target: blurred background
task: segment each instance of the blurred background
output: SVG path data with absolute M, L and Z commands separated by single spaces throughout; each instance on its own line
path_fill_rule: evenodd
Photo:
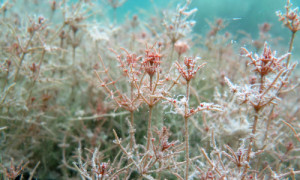
M 283 27 L 281 22 L 278 21 L 278 17 L 276 15 L 276 11 L 281 11 L 285 13 L 286 0 L 194 0 L 190 6 L 190 8 L 197 8 L 198 10 L 194 18 L 196 24 L 194 31 L 202 35 L 206 34 L 209 28 L 207 21 L 213 21 L 221 17 L 229 25 L 224 29 L 235 35 L 234 37 L 239 38 L 239 33 L 241 30 L 247 32 L 254 38 L 258 38 L 258 26 L 266 22 L 271 23 L 271 28 L 270 32 L 273 37 L 279 37 L 281 45 L 288 47 L 287 45 L 290 39 L 291 33 L 287 28 Z M 167 9 L 171 7 L 175 7 L 179 4 L 182 4 L 186 1 L 168 0 L 129 0 L 119 9 L 119 13 L 124 15 L 129 14 L 138 14 L 141 12 L 151 13 L 155 8 L 162 9 Z M 296 35 L 295 44 L 294 48 L 300 49 L 300 35 Z M 294 8 L 300 6 L 300 0 L 291 0 Z M 298 58 L 300 54 L 299 51 L 294 51 L 294 52 Z M 118 22 L 122 22 L 122 17 L 120 14 Z
M 254 40 L 259 37 L 259 25 L 260 25 L 266 22 L 271 24 L 271 28 L 270 32 L 273 38 L 278 38 L 280 39 L 279 43 L 286 47 L 289 42 L 291 33 L 288 29 L 282 26 L 282 23 L 278 21 L 278 17 L 276 15 L 276 11 L 281 11 L 285 13 L 286 0 L 193 0 L 189 9 L 198 8 L 196 15 L 192 18 L 197 22 L 194 28 L 194 32 L 204 36 L 206 35 L 210 28 L 207 22 L 213 22 L 217 19 L 222 18 L 227 25 L 223 32 L 227 31 L 233 34 L 233 40 L 240 40 L 238 39 L 245 36 L 239 32 L 243 31 L 251 35 Z M 151 19 L 165 11 L 176 8 L 179 5 L 183 5 L 186 0 L 127 0 L 123 5 L 117 8 L 117 23 L 121 24 L 125 23 L 126 19 L 131 18 L 136 15 L 142 20 L 149 20 L 149 16 Z M 97 21 L 102 21 L 101 17 L 111 17 L 111 22 L 113 22 L 113 10 L 108 2 L 114 0 L 82 0 L 98 4 L 104 8 L 102 9 L 98 9 L 100 17 Z M 50 10 L 49 8 L 41 9 L 37 9 L 37 7 L 22 7 L 17 10 L 20 11 L 24 11 L 24 17 L 29 14 L 40 12 L 42 14 Z M 25 0 L 23 1 L 41 3 L 48 4 L 53 0 Z M 294 48 L 300 48 L 300 35 L 296 35 L 295 44 Z M 300 0 L 291 0 L 294 8 L 300 6 Z M 66 0 L 71 4 L 80 1 L 80 0 Z M 300 57 L 300 51 L 294 51 L 296 56 Z M 5 2 L 5 0 L 0 0 L 1 4 Z M 20 6 L 24 6 L 24 4 L 20 2 Z M 57 0 L 58 3 L 63 0 Z

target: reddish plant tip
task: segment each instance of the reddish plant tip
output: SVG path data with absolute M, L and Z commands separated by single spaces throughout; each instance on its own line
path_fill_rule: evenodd
M 214 24 L 210 23 L 209 24 L 211 28 L 211 29 L 208 34 L 207 36 L 209 37 L 213 37 L 217 35 L 219 31 L 225 27 L 227 25 L 224 25 L 224 20 L 222 19 L 217 19 Z
M 41 24 L 44 22 L 45 18 L 41 16 L 40 16 L 38 20 L 38 23 Z
M 187 81 L 189 81 L 194 78 L 199 69 L 200 69 L 207 63 L 205 63 L 201 65 L 196 68 L 195 69 L 196 65 L 196 61 L 197 62 L 195 58 L 188 57 L 190 58 L 185 58 L 184 61 L 184 65 L 186 66 L 182 66 L 177 62 L 176 61 L 175 65 L 182 77 Z
M 163 46 L 163 42 L 158 42 L 158 47 L 159 47 Z
M 209 132 L 210 128 L 207 126 L 204 128 L 205 132 Z
M 216 20 L 216 24 L 219 26 L 221 26 L 223 23 L 223 19 L 220 18 Z
M 286 148 L 286 152 L 288 152 L 292 150 L 293 148 L 294 150 L 294 143 L 291 141 L 287 143 Z
M 54 0 L 51 2 L 51 10 L 54 11 L 56 10 L 56 1 Z
M 251 76 L 250 78 L 249 76 L 249 84 L 253 84 L 252 85 L 256 83 L 257 79 L 255 76 Z
M 97 162 L 98 166 L 95 170 L 94 168 L 94 172 L 99 175 L 104 176 L 106 174 L 108 167 L 108 163 L 104 163 L 98 164 Z
M 31 66 L 29 66 L 30 69 L 33 73 L 36 72 L 37 68 L 34 62 Z
M 190 48 L 188 44 L 186 43 L 188 42 L 183 41 L 179 41 L 175 43 L 174 47 L 176 52 L 180 55 L 186 52 L 188 52 L 186 51 Z
M 282 21 L 284 25 L 285 26 L 289 28 L 293 33 L 295 33 L 300 30 L 300 14 L 298 8 L 296 8 L 292 9 L 292 2 L 291 4 L 289 0 L 287 1 L 287 5 L 285 6 L 286 10 L 286 13 L 284 14 L 283 15 L 281 11 L 277 11 L 276 13 L 279 18 L 279 21 Z
M 6 63 L 9 68 L 11 64 L 11 60 L 6 60 Z
M 133 19 L 135 22 L 138 18 L 138 16 L 136 15 L 135 16 L 134 14 Z
M 173 146 L 174 146 L 174 143 L 170 143 L 166 140 L 165 139 L 162 143 L 162 147 L 161 151 L 164 151 L 168 149 Z
M 265 23 L 261 25 L 260 26 L 259 28 L 261 32 L 265 33 L 269 32 L 271 28 L 271 24 L 267 23 Z
M 142 66 L 144 70 L 148 75 L 152 77 L 158 70 L 160 66 L 161 62 L 162 54 L 161 56 L 160 51 L 159 49 L 157 53 L 157 51 L 154 47 L 149 48 L 147 47 L 145 51 L 145 55 L 144 60 L 142 63 Z
M 16 179 L 23 171 L 28 164 L 28 161 L 27 163 L 23 165 L 23 164 L 22 160 L 19 165 L 15 166 L 14 164 L 14 160 L 12 158 L 10 165 L 10 167 L 8 168 L 4 168 L 4 172 L 5 176 L 9 179 Z
M 135 67 L 137 62 L 141 59 L 141 56 L 138 57 L 137 55 L 133 53 L 129 53 L 125 48 L 121 48 L 126 54 L 126 62 L 128 66 L 133 65 L 131 66 Z M 123 63 L 121 61 L 121 55 L 118 55 L 117 57 L 119 61 L 121 64 L 122 65 Z M 116 52 L 112 50 L 110 51 L 114 52 L 116 55 Z
M 247 57 L 252 61 L 248 64 L 252 64 L 254 67 L 253 71 L 256 72 L 262 76 L 262 77 L 267 75 L 271 73 L 275 73 L 283 69 L 284 65 L 282 62 L 287 56 L 288 58 L 289 53 L 286 54 L 278 58 L 276 56 L 276 51 L 274 51 L 272 52 L 271 48 L 265 43 L 263 52 L 260 56 L 256 54 L 255 54 L 253 58 L 252 51 L 250 54 L 247 49 L 243 48 L 246 57 Z
M 59 36 L 61 39 L 65 39 L 67 36 L 64 30 L 62 30 L 59 34 Z
M 141 34 L 141 38 L 144 39 L 147 37 L 147 36 L 146 32 L 142 32 Z
M 214 179 L 214 176 L 212 172 L 210 171 L 206 173 L 206 179 Z
M 139 56 L 138 58 L 136 54 L 128 54 L 126 60 L 128 65 L 129 65 L 133 64 L 131 65 L 135 66 L 137 62 L 140 58 Z
M 253 179 L 253 175 L 249 175 L 248 177 L 249 179 Z

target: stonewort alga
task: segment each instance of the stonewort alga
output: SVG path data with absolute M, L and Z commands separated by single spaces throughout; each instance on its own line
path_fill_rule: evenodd
M 0 90 L 0 179 L 87 179 L 91 180 L 118 179 L 178 179 L 223 180 L 242 179 L 300 179 L 299 74 L 297 67 L 297 39 L 299 28 L 299 10 L 288 0 L 282 10 L 273 14 L 277 22 L 266 22 L 261 24 L 261 20 L 257 18 L 257 35 L 237 29 L 230 29 L 230 24 L 245 22 L 244 17 L 210 19 L 206 17 L 197 18 L 196 14 L 203 10 L 207 12 L 205 7 L 196 7 L 199 2 L 188 0 L 173 1 L 167 6 L 163 6 L 157 1 L 148 1 L 151 5 L 139 10 L 133 7 L 129 14 L 124 13 L 124 7 L 131 5 L 132 0 L 104 0 L 100 1 L 86 0 L 71 1 L 67 0 L 32 1 L 26 0 L 1 1 L 0 12 Z M 273 29 L 286 29 L 282 35 L 289 38 L 283 41 L 273 35 Z M 207 25 L 203 27 L 203 33 L 196 32 L 196 23 L 205 19 Z

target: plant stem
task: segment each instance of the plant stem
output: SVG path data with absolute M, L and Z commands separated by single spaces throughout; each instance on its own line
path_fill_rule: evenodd
M 185 156 L 186 162 L 185 179 L 188 180 L 189 173 L 188 175 L 189 169 L 189 140 L 188 123 L 188 118 L 187 114 L 188 116 L 189 103 L 190 87 L 189 81 L 187 81 L 186 87 L 187 85 L 186 92 L 186 96 L 185 113 L 185 117 L 184 115 L 185 123 L 185 149 L 186 153 L 185 151 L 186 158 Z
M 150 97 L 149 113 L 148 123 L 147 136 L 148 136 L 147 139 L 147 150 L 148 152 L 150 148 L 151 132 L 151 128 L 152 112 L 153 107 L 152 105 L 153 101 L 152 103 L 152 98 Z M 150 92 L 152 95 L 152 81 L 153 77 L 151 75 L 150 78 L 150 84 L 149 89 L 150 87 Z
M 187 105 L 185 110 L 187 111 L 188 107 L 189 109 L 188 104 L 190 92 L 190 83 L 188 80 L 187 83 L 186 86 L 187 84 L 186 91 L 186 97 Z
M 34 87 L 39 77 L 40 73 L 41 66 L 44 59 L 45 53 L 47 51 L 43 50 L 42 53 L 39 64 L 38 65 L 37 73 L 36 76 L 33 76 L 33 81 L 30 88 L 31 88 L 29 94 L 28 98 L 27 99 L 27 105 L 31 104 L 30 103 L 30 101 Z
M 172 46 L 170 58 L 170 62 L 172 62 L 174 51 L 175 46 L 174 48 L 175 45 L 175 42 L 172 42 Z
M 161 179 L 161 173 L 163 172 L 159 171 L 158 174 L 158 179 Z M 159 169 L 163 168 L 162 167 L 162 163 L 160 161 L 159 163 Z
M 130 111 L 130 121 L 131 125 L 130 136 L 130 149 L 132 149 L 134 140 L 134 134 L 133 127 L 134 119 L 134 115 L 133 111 Z
M 189 175 L 188 176 L 189 166 L 189 141 L 188 126 L 188 119 L 189 118 L 185 117 L 185 144 L 186 154 L 185 152 L 186 158 L 185 156 L 186 162 L 186 166 L 185 175 L 185 179 L 187 180 Z
M 248 148 L 247 154 L 246 158 L 247 156 L 247 160 L 248 164 L 246 164 L 243 172 L 242 179 L 243 180 L 247 177 L 246 176 L 249 166 L 250 162 L 250 155 L 252 150 L 252 146 L 254 142 L 255 138 L 254 135 L 255 137 L 257 123 L 258 121 L 258 114 L 259 110 L 256 110 L 255 112 L 254 121 L 252 129 L 252 136 L 251 136 Z
M 134 141 L 134 129 L 133 131 L 134 127 L 133 129 L 134 125 L 134 115 L 133 100 L 134 93 L 133 90 L 134 86 L 133 82 L 131 82 L 130 89 L 130 97 L 132 105 L 132 107 L 130 113 L 130 121 L 131 125 L 130 134 L 130 149 L 132 150 L 133 145 Z
M 147 151 L 149 151 L 150 147 L 151 133 L 151 127 L 152 113 L 153 106 L 149 106 L 149 115 L 148 122 L 148 126 L 147 130 L 148 128 L 147 133 Z
M 264 76 L 261 76 L 260 80 L 260 84 L 259 93 L 261 94 L 263 92 L 264 86 Z
M 291 53 L 293 48 L 293 45 L 295 37 L 296 32 L 292 32 L 292 34 L 291 39 L 289 44 L 289 48 L 288 52 Z M 291 54 L 289 54 L 287 60 L 287 65 L 286 65 L 288 68 L 289 64 L 291 58 Z
M 7 84 L 9 77 L 10 68 L 8 65 L 8 70 L 7 70 L 5 79 L 3 87 L 3 91 L 2 89 L 3 93 L 5 90 L 5 88 Z
M 178 60 L 176 61 L 180 62 L 181 54 L 180 52 L 178 55 Z
M 27 42 L 20 58 L 19 63 L 17 67 L 16 74 L 15 72 L 14 82 L 16 82 L 18 78 L 20 68 L 21 68 L 23 60 L 24 60 L 26 53 L 27 55 L 27 50 L 33 38 L 34 34 L 33 32 L 30 36 L 29 40 Z
M 149 84 L 150 92 L 152 93 L 152 81 L 153 81 L 153 77 L 152 76 L 150 76 L 150 85 Z M 150 99 L 152 99 L 150 98 Z M 151 101 L 151 100 L 150 101 Z
M 271 117 L 273 114 L 274 109 L 274 105 L 273 105 L 269 115 L 268 118 L 266 127 L 266 131 L 264 137 L 264 145 L 268 137 L 268 134 L 270 127 L 272 119 L 272 117 Z
M 72 54 L 73 66 L 75 63 L 76 51 L 76 47 L 73 47 L 72 51 L 73 49 Z

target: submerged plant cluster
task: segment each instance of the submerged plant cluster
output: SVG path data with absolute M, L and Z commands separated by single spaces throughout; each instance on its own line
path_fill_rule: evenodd
M 280 43 L 270 33 L 271 25 L 267 22 L 258 27 L 259 38 L 255 39 L 243 31 L 244 38 L 237 38 L 225 29 L 229 22 L 223 19 L 217 19 L 213 22 L 208 22 L 210 29 L 206 35 L 199 35 L 193 31 L 196 8 L 191 8 L 191 0 L 182 1 L 176 8 L 160 9 L 153 1 L 154 12 L 140 17 L 136 15 L 123 17 L 123 22 L 118 22 L 119 8 L 127 2 L 123 0 L 110 0 L 104 1 L 80 0 L 76 3 L 65 0 L 37 1 L 15 0 L 3 2 L 0 7 L 0 49 L 0 179 L 86 179 L 90 180 L 119 179 L 174 179 L 224 180 L 239 179 L 245 180 L 260 179 L 300 179 L 300 115 L 299 76 L 295 52 L 300 48 L 293 45 L 300 28 L 300 12 L 288 0 L 284 10 L 276 13 L 280 21 L 291 33 L 289 44 Z M 35 14 L 23 15 L 30 8 Z M 112 18 L 107 7 L 111 6 Z M 274 49 L 280 50 L 279 56 Z

